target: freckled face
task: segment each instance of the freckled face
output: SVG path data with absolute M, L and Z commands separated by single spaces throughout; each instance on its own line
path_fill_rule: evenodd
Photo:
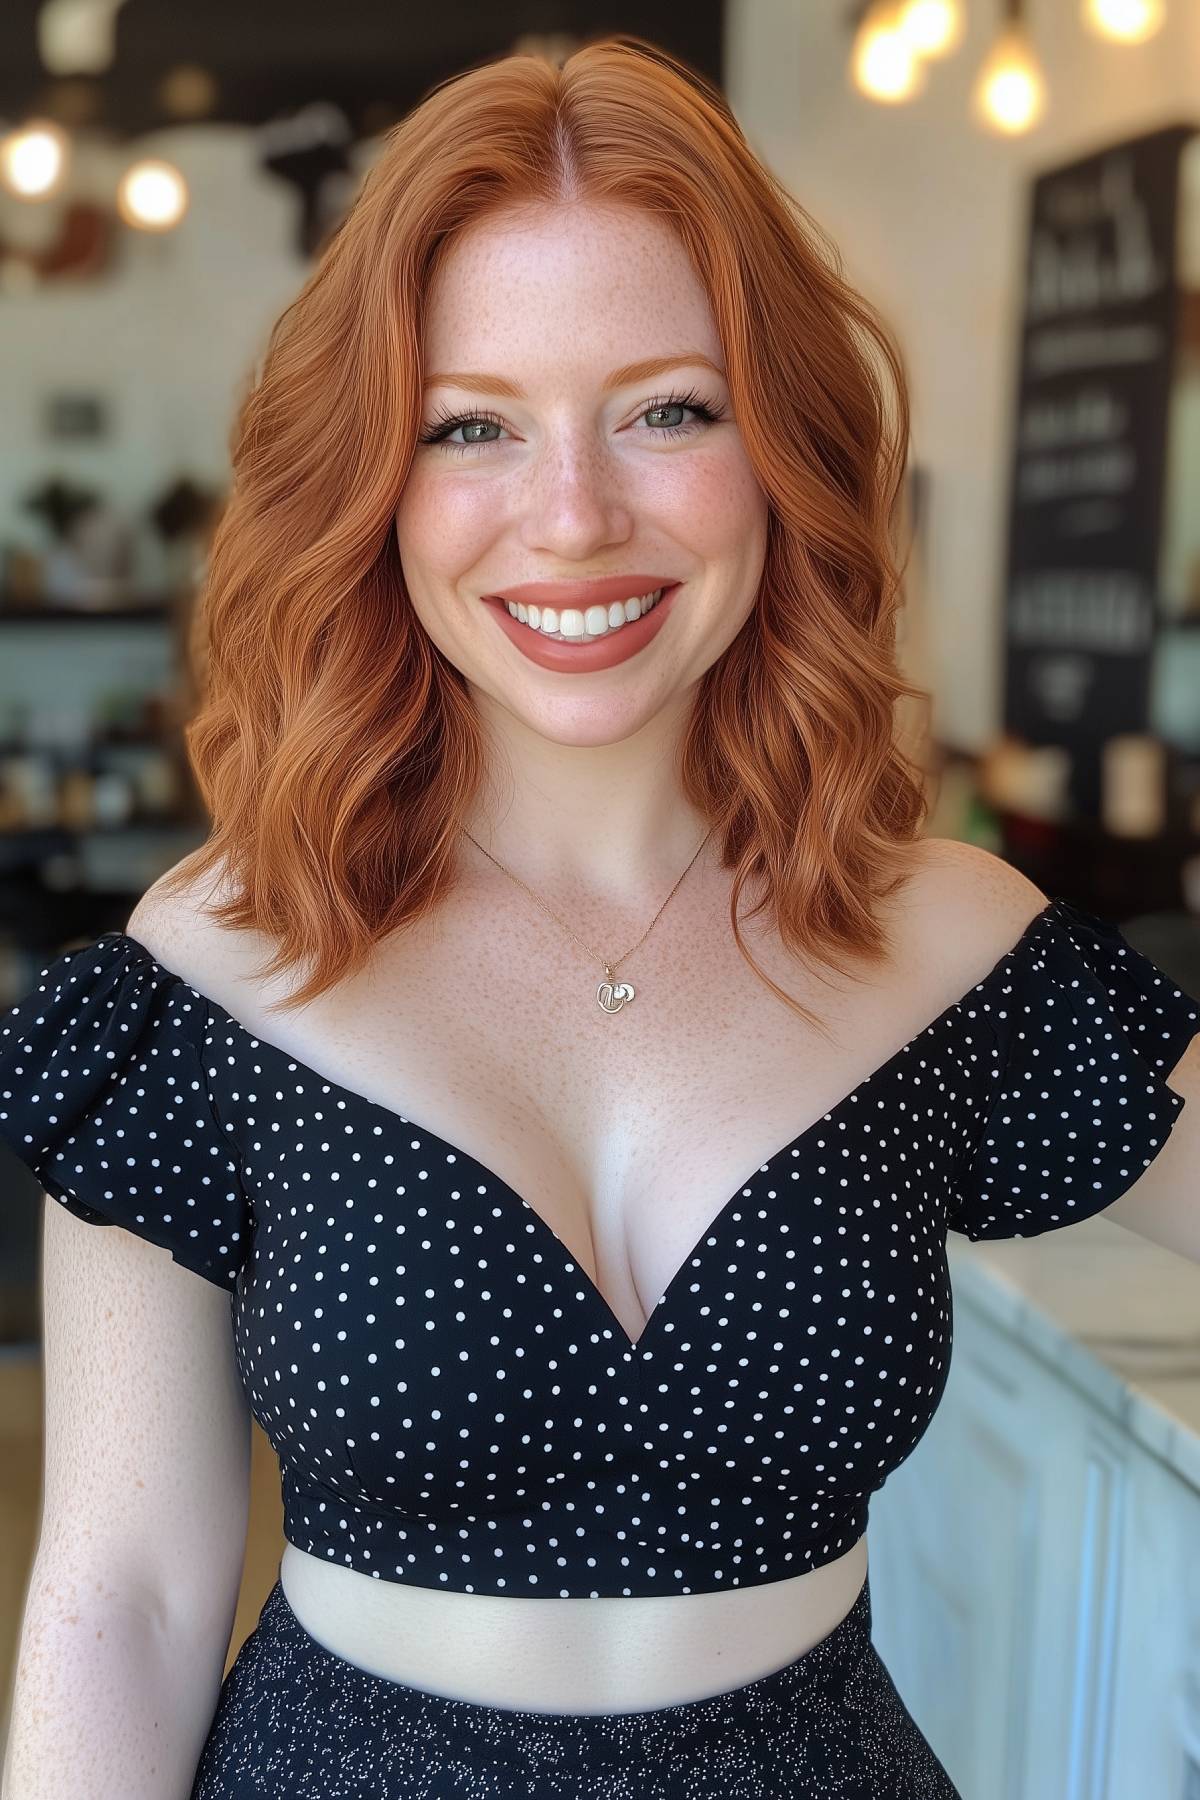
M 419 442 L 394 520 L 407 591 L 423 628 L 474 688 L 551 740 L 576 745 L 619 742 L 687 693 L 739 632 L 755 600 L 766 548 L 767 506 L 733 417 L 723 354 L 708 299 L 668 226 L 637 210 L 576 205 L 511 211 L 474 227 L 457 240 L 431 286 L 423 351 L 425 373 L 500 376 L 520 397 L 492 382 L 427 386 L 420 435 Z M 525 656 L 483 597 L 522 582 L 586 579 L 630 572 L 654 573 L 681 584 L 645 646 L 611 667 L 584 673 L 543 668 Z M 606 386 L 613 373 L 639 361 L 682 357 L 678 365 Z

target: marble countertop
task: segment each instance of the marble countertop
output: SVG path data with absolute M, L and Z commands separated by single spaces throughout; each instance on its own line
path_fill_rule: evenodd
M 1030 1238 L 973 1242 L 951 1231 L 946 1240 L 956 1308 L 973 1305 L 1082 1392 L 1200 1493 L 1200 1267 L 1100 1216 Z

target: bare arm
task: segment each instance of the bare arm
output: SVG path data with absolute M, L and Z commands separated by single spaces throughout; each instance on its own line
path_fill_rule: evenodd
M 2 1800 L 61 1800 L 64 1795 L 88 1796 L 88 1800 L 187 1800 L 219 1687 L 220 1661 L 213 1686 L 209 1659 L 200 1660 L 188 1640 L 165 1633 L 159 1624 L 128 1604 L 117 1590 L 80 1593 L 80 1584 L 33 1569 L 20 1642 Z
M 249 1501 L 250 1415 L 234 1362 L 229 1294 L 172 1261 L 168 1253 L 120 1228 L 85 1224 L 46 1197 L 43 1243 L 45 1454 L 42 1514 L 18 1642 L 1 1800 L 186 1800 L 217 1700 L 239 1589 Z

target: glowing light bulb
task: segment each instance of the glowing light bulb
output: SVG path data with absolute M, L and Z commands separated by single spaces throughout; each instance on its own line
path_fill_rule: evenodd
M 855 87 L 868 98 L 886 103 L 900 103 L 913 97 L 924 83 L 924 71 L 917 55 L 901 29 L 901 6 L 894 4 L 875 4 L 859 24 L 851 55 L 851 74 Z
M 899 9 L 898 29 L 916 55 L 928 59 L 942 57 L 958 46 L 963 34 L 964 24 L 961 0 L 904 0 Z
M 118 211 L 126 222 L 142 230 L 165 231 L 176 226 L 188 206 L 188 191 L 183 178 L 173 165 L 157 159 L 145 159 L 130 166 L 121 178 L 117 194 Z
M 43 200 L 56 192 L 63 182 L 68 160 L 68 140 L 59 127 L 50 120 L 31 120 L 6 136 L 0 144 L 0 180 L 14 196 L 31 200 Z
M 973 105 L 977 117 L 985 127 L 1009 135 L 1017 135 L 1030 129 L 1041 117 L 1045 108 L 1045 82 L 1024 30 L 1019 21 L 1010 21 L 1000 33 L 982 66 L 973 93 Z
M 1159 30 L 1165 19 L 1165 0 L 1083 0 L 1082 13 L 1084 24 L 1098 35 L 1121 43 L 1130 44 L 1144 42 Z

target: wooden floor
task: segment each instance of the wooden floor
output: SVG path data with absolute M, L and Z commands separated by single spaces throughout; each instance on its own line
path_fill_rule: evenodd
M 34 1351 L 4 1350 L 0 1352 L 0 1678 L 4 1703 L 0 1715 L 0 1765 L 10 1716 L 16 1647 L 30 1566 L 36 1542 L 40 1500 L 42 1451 L 42 1388 L 40 1356 Z M 225 1672 L 256 1624 L 260 1609 L 277 1577 L 284 1541 L 278 1460 L 257 1422 L 253 1424 L 250 1514 L 243 1577 Z

